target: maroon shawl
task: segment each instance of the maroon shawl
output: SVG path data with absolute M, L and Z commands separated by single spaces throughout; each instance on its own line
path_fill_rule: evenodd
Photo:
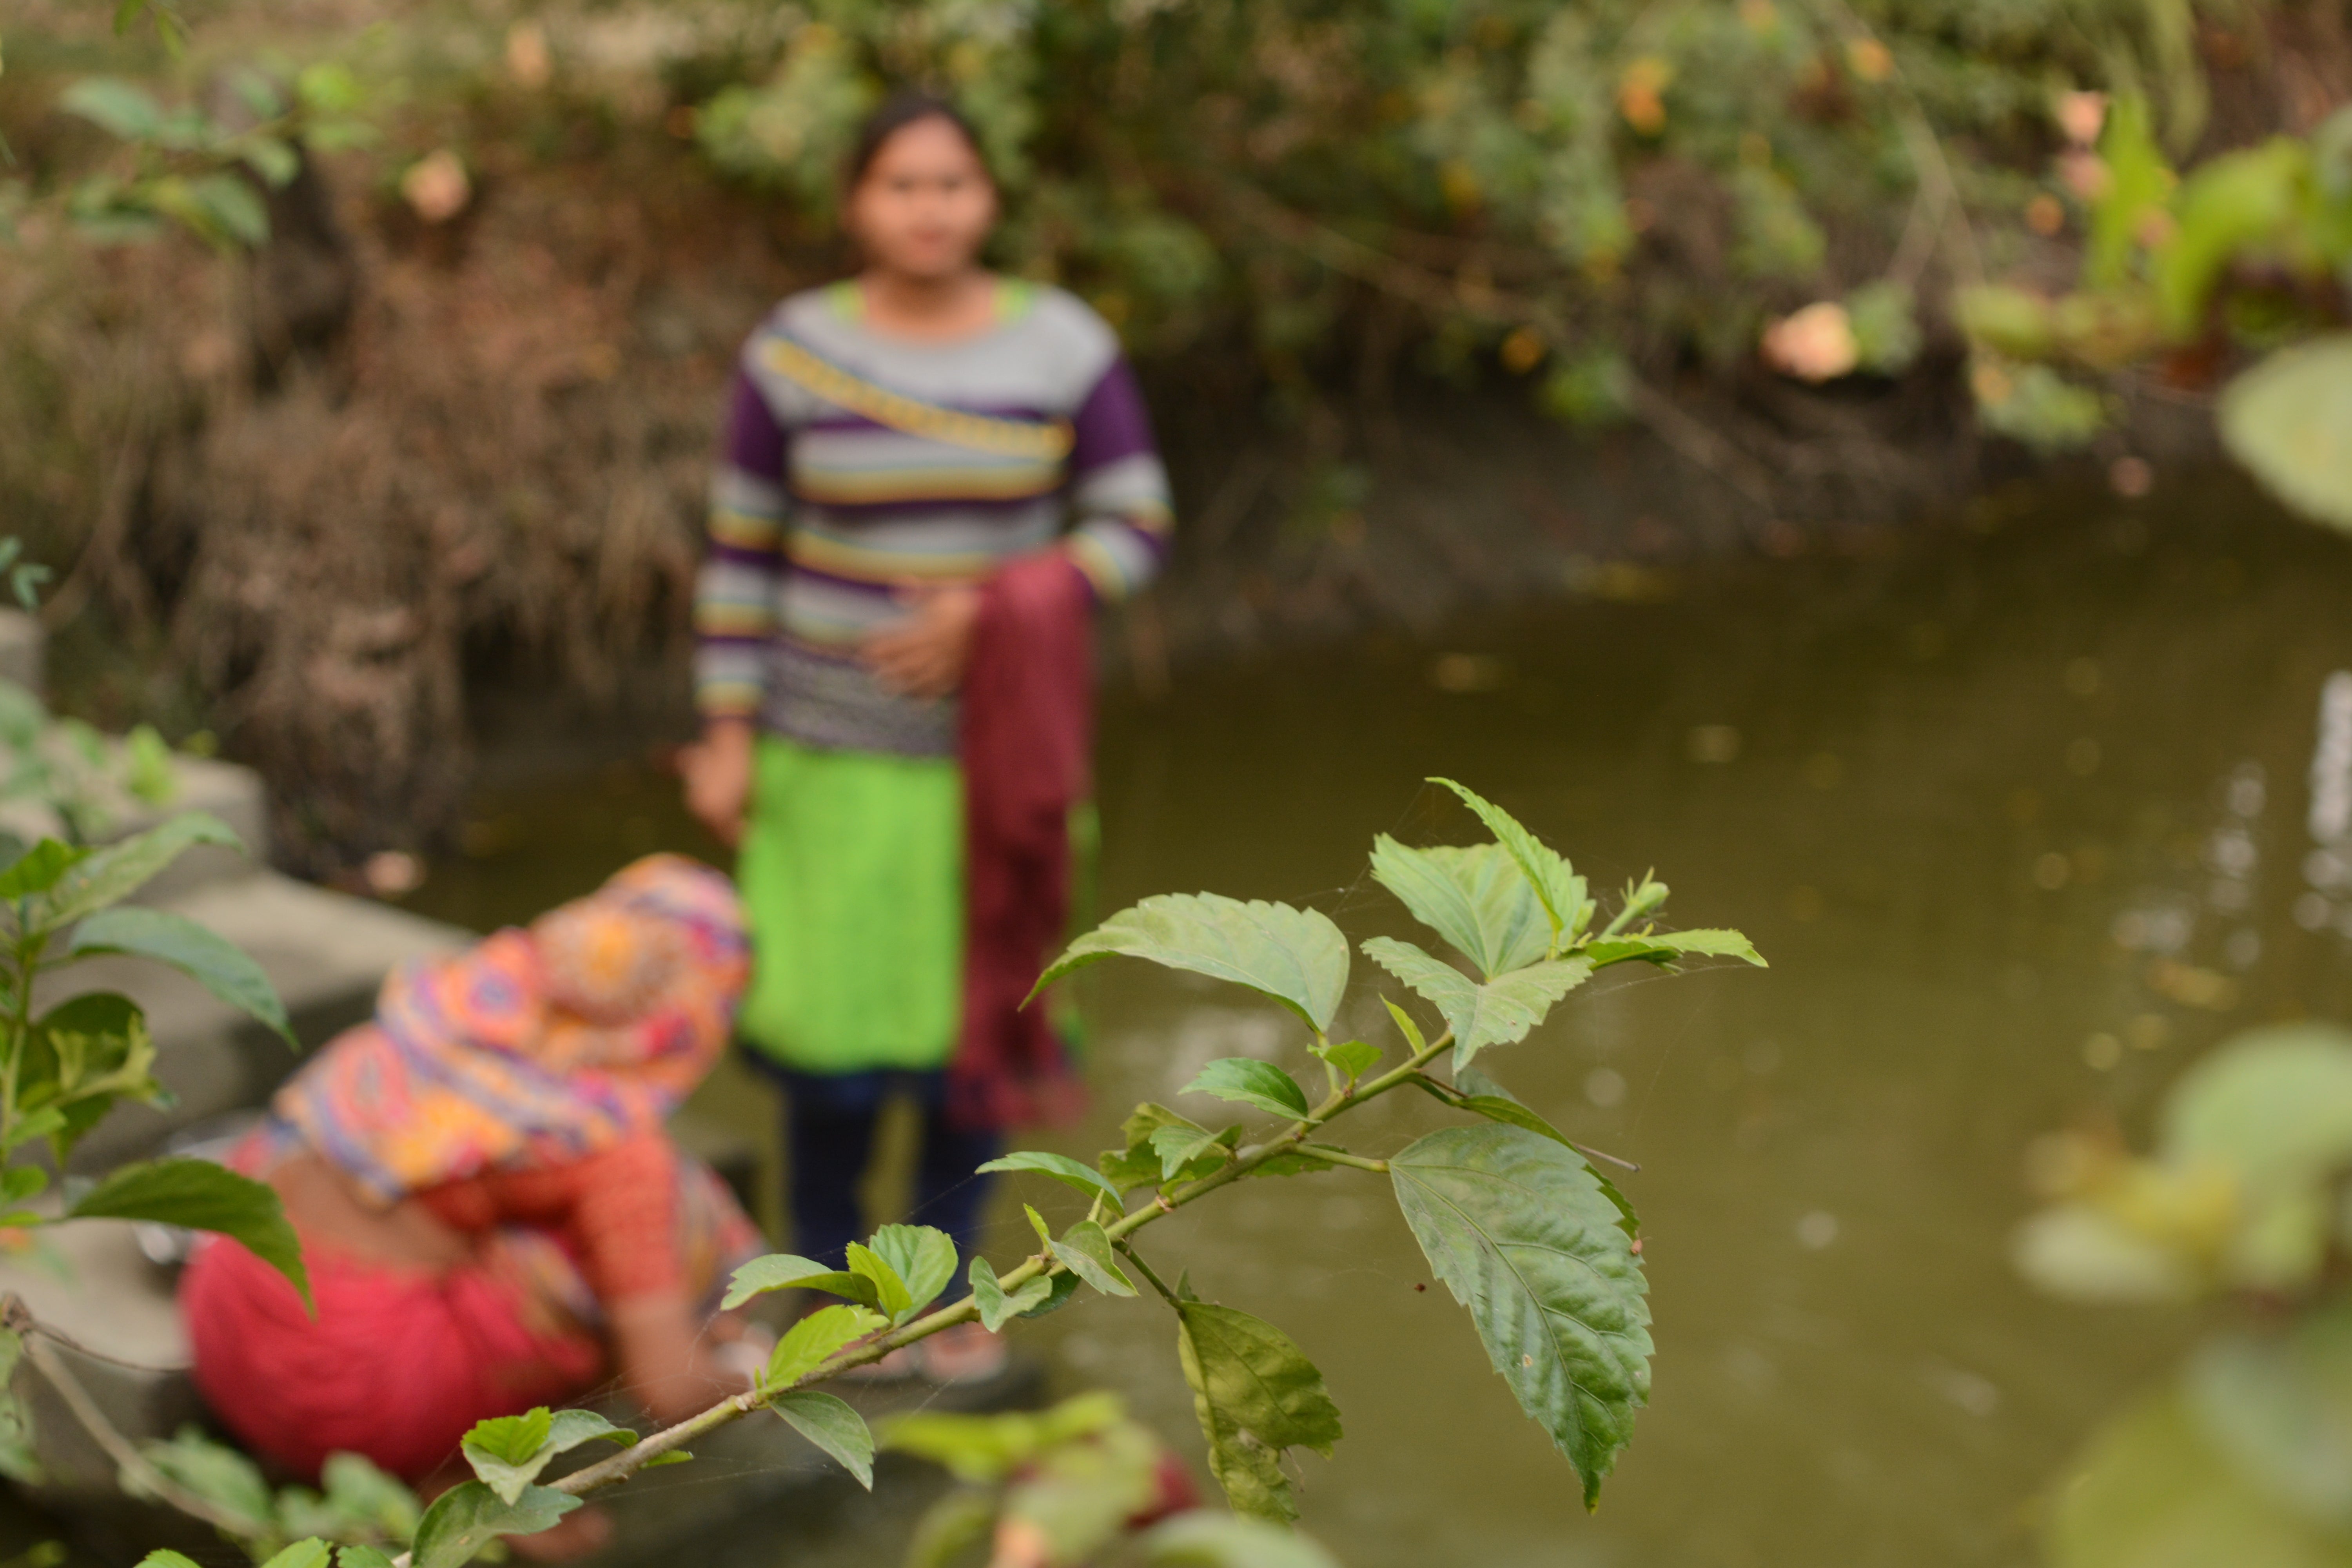
M 1082 1108 L 1084 1092 L 1042 1003 L 1024 1009 L 1021 1004 L 1066 937 L 1073 883 L 1068 812 L 1089 793 L 1092 739 L 1090 584 L 1066 555 L 1055 549 L 1013 559 L 984 583 L 961 694 L 961 759 L 965 790 L 967 910 L 961 1033 L 949 1069 L 949 1112 L 966 1127 L 996 1127 L 1067 1120 Z

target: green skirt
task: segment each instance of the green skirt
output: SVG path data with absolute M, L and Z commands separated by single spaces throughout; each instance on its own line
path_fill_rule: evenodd
M 964 854 L 961 772 L 954 760 L 812 749 L 772 735 L 758 742 L 753 797 L 737 865 L 751 929 L 754 971 L 739 1016 L 739 1034 L 752 1047 L 783 1068 L 820 1074 L 943 1068 L 950 1058 L 961 1021 L 964 906 Z

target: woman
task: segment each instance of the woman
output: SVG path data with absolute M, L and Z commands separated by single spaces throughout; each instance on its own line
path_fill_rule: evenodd
M 1061 935 L 1069 899 L 1069 812 L 1085 799 L 1090 736 L 1087 620 L 1094 602 L 1126 595 L 1157 571 L 1171 526 L 1166 482 L 1139 394 L 1110 328 L 1068 293 L 991 274 L 978 261 L 998 207 L 975 133 L 948 104 L 914 96 L 887 104 L 865 127 L 845 173 L 843 219 L 865 262 L 855 279 L 787 299 L 747 342 L 735 384 L 697 608 L 704 740 L 687 758 L 689 806 L 739 852 L 756 963 L 739 1032 L 787 1087 L 791 1208 L 803 1254 L 834 1259 L 863 1229 L 855 1195 L 883 1102 L 909 1092 L 923 1112 L 915 1215 L 973 1249 L 983 1193 L 973 1169 L 997 1152 L 1003 1126 L 1068 1110 L 1076 1089 L 1042 1010 L 1020 1005 Z M 925 1342 L 922 1370 L 937 1377 L 986 1375 L 1003 1352 L 976 1327 Z
M 232 1160 L 278 1190 L 300 1240 L 317 1305 L 314 1317 L 278 1272 L 231 1241 L 210 1240 L 197 1253 L 181 1285 L 199 1391 L 242 1442 L 299 1475 L 314 1475 L 328 1453 L 348 1449 L 428 1487 L 453 1478 L 459 1438 L 478 1420 L 580 1397 L 616 1362 L 621 1383 L 660 1421 L 682 1419 L 740 1382 L 711 1345 L 740 1335 L 732 1322 L 706 1326 L 731 1268 L 761 1249 L 757 1233 L 714 1175 L 674 1148 L 662 1123 L 723 1051 L 748 965 L 739 904 L 723 876 L 679 857 L 654 856 L 624 869 L 596 893 L 450 958 L 409 965 L 387 979 L 374 1019 L 332 1041 L 273 1099 L 271 1119 Z

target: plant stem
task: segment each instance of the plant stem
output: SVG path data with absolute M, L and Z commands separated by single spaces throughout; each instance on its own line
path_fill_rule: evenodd
M 251 1540 L 258 1521 L 224 1510 L 170 1478 L 148 1459 L 111 1422 L 48 1342 L 47 1336 L 17 1297 L 0 1298 L 0 1319 L 19 1334 L 27 1358 L 56 1391 L 83 1428 L 128 1479 L 165 1504 L 240 1539 Z
M 1139 1253 L 1130 1243 L 1122 1240 L 1115 1244 L 1118 1251 L 1127 1258 L 1165 1300 L 1172 1307 L 1181 1307 L 1180 1300 L 1151 1268 Z
M 1307 1143 L 1301 1146 L 1303 1151 L 1311 1152 L 1317 1157 L 1331 1163 L 1383 1174 L 1387 1173 L 1390 1168 L 1387 1161 L 1368 1158 L 1328 1145 L 1317 1143 Z
M 1295 1150 L 1321 1124 L 1409 1082 L 1422 1068 L 1451 1047 L 1454 1035 L 1449 1031 L 1398 1068 L 1350 1090 L 1336 1090 L 1286 1131 L 1264 1143 L 1239 1150 L 1226 1166 L 1116 1219 L 1104 1228 L 1115 1246 L 1139 1229 L 1249 1174 L 1276 1155 Z M 766 1398 L 789 1390 L 779 1388 L 737 1394 L 677 1425 L 650 1436 L 634 1446 L 548 1484 L 570 1495 L 585 1495 L 626 1479 L 652 1459 L 760 1408 Z M 795 1389 L 824 1382 L 853 1367 L 877 1362 L 895 1351 L 978 1316 L 976 1300 L 971 1296 L 838 1354 L 789 1386 Z M 999 1287 L 1008 1294 L 1041 1275 L 1067 1271 L 1034 1256 L 1001 1278 Z

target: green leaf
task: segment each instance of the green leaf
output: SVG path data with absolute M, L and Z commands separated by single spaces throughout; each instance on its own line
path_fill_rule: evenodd
M 2106 168 L 2105 186 L 2093 205 L 2083 272 L 2084 283 L 2095 289 L 2111 289 L 2127 280 L 2131 258 L 2148 212 L 2161 209 L 2174 184 L 2174 175 L 2154 140 L 2147 100 L 2137 93 L 2118 94 L 2107 115 L 2098 150 Z
M 1384 1054 L 1381 1047 L 1360 1040 L 1353 1040 L 1329 1047 L 1321 1053 L 1325 1060 L 1339 1072 L 1343 1079 L 1352 1082 L 1379 1064 Z
M 293 180 L 299 171 L 299 156 L 289 144 L 275 137 L 257 135 L 245 139 L 238 147 L 239 157 L 272 188 L 283 187 Z
M 695 1457 L 690 1451 L 680 1448 L 674 1448 L 663 1452 L 646 1460 L 639 1467 L 641 1470 L 692 1462 Z
M 1264 1520 L 1195 1509 L 1171 1517 L 1150 1530 L 1140 1542 L 1146 1562 L 1157 1568 L 1340 1568 L 1337 1559 L 1312 1540 Z
M 1769 967 L 1747 938 L 1738 931 L 1705 929 L 1683 931 L 1649 933 L 1638 936 L 1598 939 L 1578 950 L 1597 969 L 1631 959 L 1666 964 L 1685 956 L 1717 956 L 1736 958 L 1758 967 Z
M 1651 1347 L 1642 1267 L 1618 1212 L 1580 1155 L 1519 1126 L 1492 1125 L 1443 1129 L 1414 1142 L 1388 1162 L 1400 1205 L 1433 1269 L 1470 1312 L 1489 1357 L 1528 1414 L 1545 1428 L 1581 1477 L 1588 1509 L 1596 1505 L 1601 1484 L 1630 1436 L 1636 1410 L 1647 1400 Z
M 911 1303 L 894 1316 L 894 1322 L 902 1323 L 934 1301 L 953 1278 L 959 1253 L 954 1240 L 937 1227 L 891 1224 L 877 1230 L 872 1239 L 873 1251 L 903 1280 Z
M 394 1560 L 378 1547 L 362 1544 L 346 1544 L 338 1549 L 336 1568 L 394 1568 Z
M 1454 1068 L 1458 1072 L 1487 1046 L 1514 1043 L 1525 1037 L 1558 1001 L 1590 978 L 1593 965 L 1584 957 L 1541 961 L 1478 984 L 1411 943 L 1379 936 L 1362 943 L 1365 953 L 1438 1008 L 1454 1033 Z
M 262 1568 L 329 1568 L 331 1551 L 329 1543 L 314 1537 L 293 1542 L 269 1558 Z
M 259 247 L 270 237 L 268 213 L 260 196 L 246 180 L 233 174 L 222 173 L 194 178 L 186 185 L 186 201 L 194 213 L 202 214 L 203 221 L 194 226 L 248 247 Z
M 1242 901 L 1216 894 L 1155 896 L 1113 916 L 1094 931 L 1076 941 L 1038 981 L 1039 989 L 1078 968 L 1114 955 L 1128 955 L 1244 985 L 1285 1005 L 1318 1034 L 1325 1032 L 1345 990 L 1350 963 L 1345 936 L 1322 913 L 1265 901 Z
M 999 1331 L 1007 1321 L 1044 1303 L 1052 1293 L 1052 1280 L 1043 1276 L 1034 1277 L 1010 1294 L 1004 1291 L 995 1272 L 984 1258 L 974 1257 L 967 1275 L 982 1325 L 992 1332 Z
M 1465 1068 L 1454 1076 L 1454 1088 L 1464 1095 L 1455 1105 L 1494 1121 L 1521 1127 L 1575 1151 L 1583 1159 L 1604 1194 L 1619 1211 L 1619 1226 L 1630 1238 L 1639 1237 L 1639 1217 L 1621 1190 L 1558 1130 L 1492 1079 L 1474 1068 Z
M 167 911 L 137 907 L 119 907 L 94 913 L 76 928 L 69 951 L 73 957 L 97 953 L 121 953 L 144 957 L 182 971 L 219 999 L 243 1010 L 270 1027 L 290 1047 L 298 1046 L 284 1006 L 261 966 L 234 944 L 197 922 Z
M 1045 1277 L 1049 1286 L 1049 1294 L 1039 1304 L 1022 1310 L 1017 1315 L 1025 1320 L 1042 1319 L 1060 1310 L 1074 1300 L 1081 1281 L 1076 1274 L 1066 1271 Z
M 15 899 L 48 891 L 66 872 L 89 857 L 93 850 L 87 846 L 69 846 L 56 839 L 43 838 L 0 874 L 0 898 Z
M 298 1238 L 273 1188 L 202 1159 L 167 1159 L 120 1167 L 69 1208 L 67 1218 L 108 1217 L 148 1220 L 228 1236 L 286 1276 L 309 1306 L 311 1295 Z
M 478 1422 L 462 1439 L 461 1447 L 469 1461 L 485 1460 L 506 1466 L 517 1466 L 528 1463 L 546 1449 L 552 1426 L 552 1415 L 549 1407 L 540 1406 L 527 1412 Z M 510 1503 L 515 1498 L 502 1493 Z
M 13 1131 L 12 1148 L 35 1137 L 48 1136 L 59 1160 L 122 1099 L 160 1106 L 169 1103 L 169 1095 L 152 1077 L 156 1048 L 141 1009 L 128 996 L 103 992 L 73 996 L 37 1020 L 19 1062 L 19 1107 L 30 1113 Z
M 2327 1246 L 2330 1183 L 2352 1157 L 2352 1035 L 2326 1025 L 2278 1026 L 2243 1033 L 2200 1061 L 2170 1090 L 2159 1124 L 2158 1145 L 2166 1165 L 2191 1171 L 2209 1166 L 2226 1171 L 2238 1188 L 2239 1224 L 2231 1234 L 2221 1264 L 2233 1282 L 2277 1289 L 2300 1284 L 2319 1268 Z
M 2198 1294 L 2198 1272 L 2181 1252 L 2135 1231 L 2102 1209 L 2086 1203 L 2060 1204 L 2034 1214 L 2018 1227 L 2011 1253 L 2017 1270 L 2040 1289 L 2061 1299 L 2095 1306 L 2185 1302 Z
M 1223 1100 L 1251 1105 L 1276 1116 L 1292 1120 L 1304 1119 L 1311 1110 L 1304 1091 L 1289 1074 L 1273 1064 L 1246 1058 L 1228 1058 L 1210 1061 L 1181 1092 L 1208 1094 Z
M 887 1326 L 887 1319 L 861 1306 L 827 1306 L 805 1316 L 782 1337 L 772 1355 L 763 1380 L 763 1387 L 784 1388 L 795 1383 L 856 1341 L 875 1331 Z
M 1382 1002 L 1412 1054 L 1417 1057 L 1427 1050 L 1427 1043 L 1418 1024 L 1396 1004 L 1383 995 Z
M 1105 1294 L 1116 1296 L 1135 1296 L 1137 1290 L 1114 1260 L 1111 1244 L 1103 1226 L 1088 1219 L 1071 1226 L 1061 1238 L 1048 1244 L 1053 1256 L 1075 1275 Z
M 199 1568 L 198 1564 L 184 1554 L 169 1549 L 157 1549 L 151 1552 L 140 1561 L 138 1568 Z
M 2308 517 L 2340 529 L 2352 530 L 2352 333 L 2338 332 L 2276 351 L 2232 381 L 2221 393 L 2218 407 L 2219 426 L 2232 454 L 2283 501 Z
M 2248 1476 L 2256 1478 L 2309 1519 L 2326 1521 L 2340 1531 L 2352 1530 L 2352 1311 L 2339 1304 L 2301 1316 L 2282 1333 L 2231 1328 L 2206 1340 L 2190 1354 L 2182 1384 L 2189 1407 L 2198 1419 L 2201 1435 Z
M 129 82 L 112 78 L 92 77 L 75 80 L 59 98 L 59 106 L 124 141 L 149 140 L 163 129 L 164 113 L 149 92 Z
M 778 1254 L 755 1258 L 735 1270 L 721 1310 L 732 1310 L 761 1294 L 787 1289 L 812 1289 L 849 1299 L 869 1307 L 879 1307 L 879 1297 L 874 1281 L 863 1276 L 830 1268 L 824 1264 L 795 1255 Z
M 392 1541 L 405 1542 L 413 1536 L 422 1515 L 422 1506 L 412 1489 L 358 1453 L 339 1452 L 329 1455 L 322 1467 L 321 1479 L 326 1502 L 348 1520 L 362 1521 Z
M 1115 1211 L 1124 1211 L 1124 1194 L 1112 1181 L 1095 1169 L 1067 1156 L 1051 1152 L 1021 1152 L 992 1160 L 978 1167 L 980 1173 L 1006 1173 L 1031 1172 L 1048 1175 L 1091 1196 L 1106 1196 Z
M 989 1540 L 996 1522 L 997 1495 L 993 1489 L 966 1486 L 952 1488 L 939 1498 L 919 1516 L 900 1568 L 948 1568 L 970 1550 Z
M 1587 885 L 1565 858 L 1544 844 L 1507 812 L 1460 784 L 1439 776 L 1426 781 L 1444 786 L 1462 799 L 1482 820 L 1527 879 L 1545 910 L 1552 934 L 1552 950 L 1580 934 L 1579 928 L 1587 902 Z
M 36 908 L 35 930 L 54 931 L 119 902 L 173 863 L 185 851 L 199 845 L 218 845 L 240 849 L 244 847 L 233 830 L 207 813 L 194 812 L 177 816 L 145 832 L 100 849 L 68 871 Z
M 637 1435 L 589 1410 L 569 1409 L 553 1413 L 541 1406 L 522 1415 L 484 1420 L 470 1430 L 461 1444 L 461 1451 L 478 1477 L 508 1503 L 514 1503 L 554 1458 L 591 1440 L 606 1440 L 626 1445 L 635 1442 Z
M 2052 1568 L 2187 1568 L 2227 1564 L 2233 1568 L 2344 1568 L 2348 1554 L 2344 1535 L 2283 1506 L 2278 1493 L 2242 1471 L 2204 1435 L 2188 1400 L 2177 1385 L 2169 1385 L 2114 1418 L 2092 1442 L 2071 1474 L 2051 1489 L 2042 1557 Z
M 893 1322 L 900 1321 L 911 1312 L 913 1304 L 910 1289 L 890 1263 L 863 1244 L 853 1242 L 846 1247 L 846 1258 L 850 1271 L 871 1281 L 876 1289 L 877 1310 Z
M 1136 1187 L 1159 1184 L 1162 1181 L 1160 1158 L 1153 1141 L 1154 1134 L 1165 1128 L 1178 1128 L 1193 1134 L 1204 1134 L 1206 1130 L 1163 1105 L 1143 1101 L 1122 1123 L 1125 1149 L 1106 1151 L 1097 1158 L 1097 1169 L 1123 1193 Z
M 434 1501 L 420 1522 L 412 1552 L 413 1568 L 461 1568 L 494 1540 L 504 1535 L 533 1534 L 554 1526 L 563 1516 L 581 1506 L 581 1499 L 546 1488 L 529 1486 L 515 1503 L 508 1502 L 482 1482 L 472 1479 L 449 1489 Z
M 1193 1162 L 1213 1154 L 1214 1160 L 1201 1173 L 1224 1163 L 1224 1153 L 1228 1145 L 1228 1134 L 1238 1130 L 1228 1130 L 1226 1133 L 1214 1133 L 1196 1128 L 1171 1126 L 1154 1131 L 1150 1145 L 1160 1163 L 1159 1180 L 1163 1183 L 1175 1182 Z
M 2311 176 L 2311 151 L 2305 144 L 2282 136 L 2260 146 L 2218 154 L 2202 162 L 2183 183 L 2173 202 L 2175 224 L 2169 237 L 2152 254 L 2150 270 L 2167 334 L 2184 341 L 2194 337 L 2205 323 L 2214 286 L 2232 261 L 2250 250 L 2276 254 L 2293 247 Z
M 1286 1448 L 1304 1446 L 1327 1457 L 1342 1434 L 1339 1416 L 1318 1372 L 1295 1343 L 1270 1323 L 1232 1309 L 1189 1300 L 1179 1304 L 1179 1353 L 1209 1451 L 1210 1465 L 1234 1511 L 1286 1524 L 1297 1517 L 1297 1508 L 1280 1460 Z
M 1536 892 L 1507 851 L 1497 845 L 1412 848 L 1385 835 L 1377 837 L 1371 859 L 1371 874 L 1420 920 L 1471 961 L 1484 977 L 1520 968 L 1545 957 L 1550 943 L 1549 921 Z
M 770 1406 L 793 1427 L 844 1467 L 866 1490 L 872 1490 L 873 1436 L 863 1417 L 854 1408 L 834 1395 L 810 1389 L 782 1394 L 768 1400 Z
M 192 1425 L 183 1426 L 169 1441 L 151 1441 L 141 1445 L 141 1454 L 158 1471 L 223 1512 L 247 1522 L 239 1533 L 255 1540 L 277 1534 L 273 1495 L 258 1467 L 241 1452 L 209 1438 Z M 134 1491 L 135 1472 L 123 1471 L 125 1489 Z

